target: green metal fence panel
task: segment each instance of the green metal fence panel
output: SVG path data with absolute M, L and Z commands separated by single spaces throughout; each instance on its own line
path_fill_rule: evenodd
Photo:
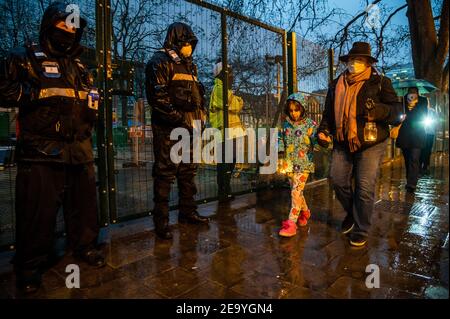
M 261 163 L 263 159 L 259 155 L 259 151 L 262 146 L 259 142 L 264 138 L 261 134 L 270 134 L 269 128 L 278 126 L 281 114 L 280 109 L 283 105 L 282 95 L 287 90 L 285 72 L 286 66 L 285 33 L 277 30 L 268 29 L 245 21 L 235 17 L 227 17 L 227 59 L 232 71 L 233 81 L 230 88 L 235 96 L 240 97 L 243 101 L 243 107 L 239 114 L 240 121 L 244 129 L 254 133 L 245 135 L 244 159 L 244 163 L 237 163 L 231 182 L 232 193 L 240 193 L 255 190 L 259 188 L 268 186 L 274 176 L 264 176 L 260 174 Z M 236 121 L 231 118 L 234 114 L 229 112 L 229 121 Z M 251 161 L 252 153 L 256 161 Z M 272 146 L 272 151 L 276 149 Z
M 260 122 L 254 127 L 263 126 L 272 122 L 277 108 L 277 100 L 281 94 L 285 80 L 286 62 L 284 56 L 284 31 L 238 15 L 202 1 L 185 1 L 162 0 L 147 2 L 145 7 L 128 8 L 120 1 L 112 1 L 115 17 L 122 16 L 127 9 L 136 17 L 143 31 L 140 45 L 125 52 L 120 49 L 127 39 L 123 38 L 113 45 L 113 73 L 120 77 L 117 81 L 112 93 L 114 156 L 114 175 L 116 186 L 116 196 L 117 212 L 111 216 L 112 223 L 131 218 L 150 214 L 153 207 L 153 188 L 152 167 L 154 162 L 150 107 L 147 103 L 145 93 L 145 65 L 155 51 L 162 47 L 168 26 L 173 22 L 179 21 L 189 23 L 199 40 L 194 56 L 198 68 L 199 78 L 206 88 L 206 99 L 208 103 L 214 83 L 213 68 L 218 58 L 223 58 L 223 48 L 221 22 L 224 13 L 226 17 L 226 26 L 229 33 L 227 44 L 231 50 L 229 64 L 236 66 L 236 78 L 234 90 L 243 94 L 246 106 L 242 116 L 243 121 L 255 121 L 252 108 L 257 108 L 257 113 L 261 111 Z M 217 199 L 217 166 L 201 162 L 195 179 L 198 191 L 195 199 L 200 202 Z M 257 168 L 238 164 L 237 174 L 233 179 L 233 193 L 251 191 L 255 186 Z M 251 68 L 263 67 L 260 72 L 247 70 L 253 60 L 249 51 L 240 51 L 244 42 L 248 42 L 247 49 L 255 49 L 259 64 Z M 243 87 L 245 80 L 247 84 L 253 81 L 260 87 L 269 81 L 271 88 L 266 91 L 258 87 L 258 91 Z M 178 203 L 178 191 L 175 183 L 170 194 L 170 205 L 175 208 Z M 120 20 L 113 17 L 113 39 L 117 39 L 121 29 Z M 268 56 L 281 58 L 277 65 L 269 66 Z M 152 18 L 146 19 L 139 18 L 145 16 Z M 132 29 L 136 25 L 127 25 Z M 271 111 L 266 113 L 266 107 Z

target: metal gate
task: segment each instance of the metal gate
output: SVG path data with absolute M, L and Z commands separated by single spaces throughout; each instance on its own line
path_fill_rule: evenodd
M 111 58 L 111 69 L 103 69 L 105 101 L 105 140 L 102 152 L 107 157 L 105 174 L 108 181 L 100 190 L 105 196 L 101 197 L 102 207 L 107 210 L 109 218 L 103 221 L 104 225 L 151 214 L 153 206 L 153 182 L 152 175 L 153 157 L 150 107 L 147 103 L 145 93 L 145 66 L 154 51 L 161 48 L 169 25 L 173 22 L 180 21 L 190 25 L 199 40 L 194 56 L 199 72 L 199 78 L 206 88 L 208 102 L 214 83 L 213 67 L 220 57 L 226 69 L 229 64 L 236 76 L 233 86 L 234 93 L 243 99 L 245 105 L 239 117 L 246 128 L 271 127 L 287 86 L 286 41 L 285 31 L 269 26 L 202 1 L 177 1 L 171 0 L 149 1 L 136 1 L 135 8 L 127 7 L 119 1 L 113 1 L 110 9 L 106 0 L 102 6 L 106 16 L 112 16 L 112 29 L 106 28 L 107 23 L 101 25 L 97 24 L 97 28 L 105 28 L 100 32 L 104 37 L 104 52 L 111 52 L 111 56 L 105 55 L 105 66 Z M 215 165 L 201 163 L 196 178 L 197 192 L 196 199 L 199 203 L 217 199 L 217 173 Z M 260 186 L 258 182 L 257 164 L 240 163 L 231 181 L 232 193 L 250 192 Z M 171 191 L 170 204 L 174 209 L 179 201 L 176 183 Z M 126 14 L 137 18 L 132 22 L 121 18 Z M 124 34 L 126 28 L 130 34 L 134 33 L 133 37 Z M 224 108 L 228 105 L 225 99 Z M 228 88 L 224 85 L 224 93 Z

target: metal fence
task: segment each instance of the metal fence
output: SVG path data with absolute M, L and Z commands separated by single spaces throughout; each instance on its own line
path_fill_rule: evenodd
M 300 91 L 325 95 L 327 90 L 330 76 L 329 75 L 329 63 L 328 50 L 317 44 L 302 38 L 297 39 L 297 77 L 298 87 Z
M 169 24 L 176 21 L 184 22 L 190 25 L 199 40 L 194 56 L 199 72 L 198 78 L 205 86 L 208 100 L 214 84 L 213 67 L 219 57 L 232 67 L 235 78 L 232 89 L 244 102 L 244 107 L 240 115 L 241 120 L 246 128 L 271 127 L 282 93 L 286 88 L 285 32 L 201 1 L 177 1 L 163 0 L 147 2 L 144 15 L 154 17 L 150 20 L 136 20 L 143 32 L 140 41 L 141 46 L 123 53 L 120 48 L 132 39 L 119 38 L 123 27 L 120 18 L 126 9 L 119 2 L 112 12 L 113 20 L 112 73 L 120 75 L 129 73 L 128 84 L 111 89 L 111 127 L 108 126 L 108 113 L 105 124 L 106 148 L 112 143 L 113 152 L 104 151 L 107 157 L 111 154 L 113 158 L 112 164 L 108 162 L 109 183 L 107 187 L 109 217 L 104 223 L 120 221 L 150 214 L 153 207 L 153 182 L 151 173 L 153 164 L 152 135 L 150 122 L 151 116 L 144 91 L 145 65 L 155 50 L 161 47 Z M 196 201 L 203 202 L 217 198 L 217 174 L 215 165 L 200 164 L 196 179 L 197 190 Z M 258 177 L 256 164 L 240 163 L 237 167 L 231 183 L 233 193 L 252 191 L 258 187 Z M 171 191 L 170 205 L 175 208 L 179 199 L 176 183 Z M 111 129 L 112 140 L 108 140 L 108 129 Z M 135 25 L 127 25 L 131 30 Z

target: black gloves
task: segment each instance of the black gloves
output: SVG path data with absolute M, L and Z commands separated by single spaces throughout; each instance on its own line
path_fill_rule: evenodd
M 163 109 L 157 106 L 153 106 L 153 109 L 158 112 L 159 117 L 165 122 L 178 125 L 183 123 L 184 119 L 184 118 L 183 114 L 175 109 L 171 105 Z

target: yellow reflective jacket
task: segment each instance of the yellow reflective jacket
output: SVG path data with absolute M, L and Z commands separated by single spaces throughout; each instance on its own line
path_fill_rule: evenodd
M 213 90 L 211 94 L 210 100 L 209 115 L 209 120 L 212 127 L 222 130 L 223 128 L 223 84 L 222 79 L 216 78 L 214 84 Z M 228 90 L 228 128 L 242 128 L 244 131 L 239 115 L 243 107 L 243 102 L 242 98 L 237 96 L 233 94 L 232 90 Z

